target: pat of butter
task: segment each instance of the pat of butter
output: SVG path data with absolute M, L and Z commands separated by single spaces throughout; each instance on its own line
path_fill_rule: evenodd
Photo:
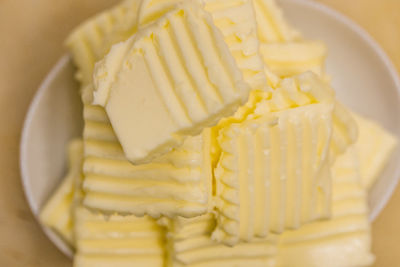
M 355 145 L 357 150 L 360 161 L 360 169 L 362 180 L 363 187 L 369 188 L 373 185 L 381 172 L 386 165 L 398 143 L 398 141 L 396 137 L 376 123 L 359 115 L 353 114 L 359 128 L 359 137 Z
M 288 23 L 283 16 L 282 11 L 278 6 L 275 0 L 253 0 L 256 13 L 256 19 L 258 27 L 258 36 L 261 43 L 282 42 L 292 41 L 301 39 L 301 34 L 290 25 Z
M 74 187 L 75 177 L 80 176 L 81 174 L 81 167 L 83 148 L 81 140 L 73 140 L 68 147 L 68 154 L 69 168 L 66 176 L 47 202 L 45 204 L 39 215 L 40 220 L 44 225 L 53 229 L 70 245 L 73 246 L 73 220 L 71 215 L 73 202 L 74 202 Z
M 117 267 L 129 266 L 133 264 L 140 266 L 164 266 L 165 251 L 164 244 L 164 233 L 161 227 L 157 224 L 155 220 L 147 216 L 142 217 L 113 215 L 106 215 L 88 210 L 80 206 L 75 213 L 75 225 L 76 253 L 74 257 L 74 266 L 79 267 L 96 266 L 113 266 Z
M 107 56 L 96 64 L 94 75 L 94 103 L 104 106 L 110 121 L 127 158 L 134 163 L 145 163 L 156 157 L 181 144 L 185 136 L 199 134 L 204 127 L 213 126 L 220 118 L 231 115 L 248 97 L 248 85 L 243 81 L 242 74 L 224 41 L 223 37 L 214 24 L 211 17 L 198 5 L 193 2 L 185 2 L 149 26 L 145 28 L 126 41 L 113 46 Z
M 187 266 L 210 267 L 229 267 L 233 266 L 242 267 L 254 266 L 258 267 L 267 266 L 276 266 L 276 262 L 275 257 L 277 253 L 277 237 L 273 235 L 264 239 L 257 239 L 251 243 L 240 243 L 233 247 L 229 247 L 214 241 L 209 237 L 215 225 L 215 217 L 211 214 L 207 214 L 198 217 L 185 219 L 180 217 L 173 220 L 168 228 L 169 244 L 170 266 Z
M 259 102 L 258 106 L 252 115 L 247 117 L 245 121 L 228 125 L 220 130 L 218 143 L 221 150 L 219 160 L 215 169 L 216 191 L 217 228 L 213 235 L 214 239 L 234 246 L 239 240 L 250 241 L 255 237 L 265 237 L 271 232 L 281 232 L 288 228 L 292 229 L 314 220 L 328 217 L 330 213 L 330 163 L 329 158 L 330 138 L 332 130 L 332 116 L 334 105 L 333 91 L 323 83 L 312 80 L 317 76 L 311 75 L 308 80 L 298 79 L 300 85 L 293 88 L 287 86 L 273 92 L 272 98 L 268 100 Z M 292 106 L 282 105 L 284 95 L 287 102 L 292 104 Z M 289 90 L 297 88 L 306 92 L 301 93 Z M 296 101 L 305 106 L 293 106 Z M 320 99 L 320 103 L 316 103 L 310 99 Z
M 299 74 L 307 71 L 311 71 L 318 75 L 322 76 L 324 73 L 324 64 L 327 54 L 327 49 L 324 43 L 317 41 L 302 41 L 298 42 L 274 43 L 265 43 L 260 46 L 260 50 L 264 60 L 273 73 L 281 77 L 287 77 Z
M 210 130 L 206 128 L 200 136 L 186 138 L 182 146 L 160 157 L 148 164 L 134 165 L 125 160 L 121 147 L 113 138 L 112 129 L 107 128 L 108 124 L 93 121 L 100 112 L 96 108 L 86 109 L 85 116 L 86 122 L 85 129 L 85 154 L 86 158 L 83 165 L 84 178 L 83 183 L 84 196 L 83 204 L 91 208 L 113 212 L 129 213 L 139 216 L 146 214 L 156 217 L 163 215 L 171 217 L 178 215 L 188 217 L 204 214 L 209 208 L 211 185 Z
M 280 236 L 279 245 L 279 266 L 319 267 L 320 266 L 334 267 L 341 266 L 368 266 L 373 263 L 374 257 L 371 252 L 371 233 L 368 218 L 367 196 L 366 191 L 362 188 L 360 183 L 359 166 L 357 154 L 353 145 L 346 152 L 337 159 L 332 169 L 333 190 L 332 217 L 330 220 L 315 222 L 302 226 L 300 229 L 293 231 L 287 231 Z

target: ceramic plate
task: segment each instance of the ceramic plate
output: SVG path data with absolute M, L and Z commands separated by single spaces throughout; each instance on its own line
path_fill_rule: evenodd
M 305 0 L 281 0 L 280 3 L 287 17 L 296 28 L 300 29 L 307 38 L 323 40 L 327 45 L 330 52 L 327 61 L 327 72 L 332 76 L 332 83 L 340 100 L 353 110 L 377 121 L 400 138 L 400 100 L 399 96 L 400 84 L 396 71 L 383 51 L 364 30 L 342 15 L 320 4 Z M 33 213 L 37 216 L 42 206 L 59 183 L 66 172 L 66 154 L 65 147 L 69 140 L 80 135 L 82 131 L 82 107 L 78 92 L 78 85 L 74 80 L 74 69 L 69 56 L 65 56 L 57 64 L 49 74 L 37 92 L 28 112 L 23 130 L 21 144 L 20 163 L 23 183 L 26 195 Z M 395 189 L 400 173 L 400 154 L 398 149 L 374 186 L 369 193 L 370 217 L 372 221 L 383 208 Z M 72 250 L 55 233 L 44 227 L 45 234 L 66 254 L 72 256 Z

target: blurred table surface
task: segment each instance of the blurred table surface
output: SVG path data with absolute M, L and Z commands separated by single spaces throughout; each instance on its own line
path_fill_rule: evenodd
M 21 186 L 18 160 L 21 129 L 28 106 L 40 83 L 50 69 L 65 52 L 63 41 L 72 28 L 89 16 L 117 2 L 116 0 L 70 0 L 64 1 L 42 0 L 0 0 L 0 121 L 2 125 L 0 132 L 0 199 L 0 266 L 13 267 L 18 266 L 55 266 L 60 267 L 71 266 L 71 261 L 58 251 L 46 237 L 36 222 L 28 207 Z M 396 66 L 400 71 L 400 0 L 317 0 L 338 10 L 351 18 L 365 28 L 381 45 L 388 54 Z M 373 224 L 373 251 L 377 257 L 376 266 L 400 266 L 400 187 L 398 187 L 388 205 Z

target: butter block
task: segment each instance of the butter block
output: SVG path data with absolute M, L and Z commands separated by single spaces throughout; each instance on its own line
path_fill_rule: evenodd
M 398 144 L 398 140 L 395 136 L 375 122 L 359 115 L 353 114 L 359 128 L 359 137 L 355 145 L 360 161 L 360 170 L 363 186 L 368 189 L 372 186 L 377 179 L 387 163 Z
M 329 213 L 330 185 L 329 161 L 327 160 L 331 129 L 330 117 L 332 112 L 332 107 L 323 104 L 297 108 L 277 113 L 275 118 L 247 121 L 239 125 L 233 125 L 228 129 L 221 130 L 219 143 L 222 148 L 222 153 L 215 171 L 217 196 L 218 228 L 213 235 L 214 239 L 233 245 L 239 240 L 251 241 L 254 236 L 267 236 L 270 231 L 280 233 L 287 228 L 297 228 L 302 224 L 316 219 L 328 217 Z
M 324 43 L 317 41 L 301 41 L 297 42 L 273 43 L 265 43 L 260 46 L 260 51 L 263 57 L 264 61 L 268 66 L 272 72 L 282 78 L 299 74 L 307 71 L 311 71 L 320 76 L 324 75 L 324 65 L 327 54 L 327 49 Z
M 254 266 L 255 267 L 276 266 L 276 262 L 275 257 L 277 253 L 277 237 L 272 235 L 264 239 L 257 239 L 251 243 L 240 243 L 233 247 L 229 247 L 214 241 L 209 237 L 215 225 L 215 218 L 211 213 L 193 218 L 177 218 L 173 220 L 168 228 L 169 244 L 169 266 L 179 267 L 184 266 L 211 267 L 229 267 L 233 266 L 242 267 Z
M 335 267 L 368 266 L 372 264 L 374 260 L 374 256 L 371 252 L 371 231 L 368 219 L 367 195 L 361 184 L 357 154 L 353 145 L 348 151 L 337 159 L 332 169 L 333 191 L 332 217 L 330 220 L 314 222 L 303 226 L 299 229 L 294 231 L 287 231 L 280 236 L 279 245 L 279 249 L 278 266 L 290 266 L 309 267 L 330 266 Z
M 334 105 L 333 91 L 322 82 L 314 81 L 316 86 L 310 86 L 315 75 L 304 81 L 291 79 L 286 82 L 301 84 L 293 87 L 287 86 L 274 91 L 271 99 L 259 102 L 254 114 L 242 122 L 230 124 L 219 131 L 218 142 L 221 152 L 214 174 L 216 181 L 216 201 L 217 227 L 213 234 L 213 239 L 232 246 L 239 241 L 251 241 L 255 237 L 265 237 L 271 232 L 280 233 L 287 229 L 295 229 L 306 223 L 317 219 L 330 217 L 330 169 L 329 152 L 332 129 L 332 116 Z M 305 90 L 304 94 L 292 90 Z M 294 106 L 295 101 L 304 105 Z M 311 100 L 320 99 L 319 103 Z M 291 103 L 291 107 L 284 104 Z
M 156 217 L 163 215 L 171 217 L 178 215 L 188 217 L 203 214 L 209 209 L 211 186 L 210 130 L 206 129 L 200 136 L 186 138 L 183 145 L 148 164 L 134 165 L 125 160 L 122 149 L 116 141 L 108 124 L 96 121 L 97 115 L 101 114 L 100 110 L 94 109 L 85 109 L 85 116 L 86 122 L 84 136 L 86 140 L 85 145 L 85 158 L 83 166 L 84 179 L 83 184 L 84 195 L 83 200 L 84 205 L 91 208 L 111 212 L 117 212 L 133 214 L 139 216 L 146 214 Z
M 110 216 L 94 212 L 80 206 L 75 213 L 75 223 L 76 253 L 74 259 L 74 267 L 107 267 L 111 266 L 116 267 L 125 267 L 134 265 L 141 266 L 164 266 L 165 251 L 164 246 L 164 233 L 162 229 L 155 220 L 147 216 L 143 217 L 112 215 Z
M 39 218 L 44 225 L 52 229 L 64 239 L 71 246 L 73 246 L 73 231 L 72 206 L 74 202 L 74 185 L 75 177 L 81 175 L 81 167 L 83 148 L 81 140 L 73 140 L 68 146 L 68 173 L 54 192 L 50 198 L 45 204 L 40 213 Z
M 220 118 L 231 115 L 248 97 L 248 85 L 243 81 L 241 72 L 237 66 L 219 31 L 215 26 L 210 15 L 194 2 L 184 2 L 152 24 L 142 29 L 127 41 L 114 45 L 106 57 L 96 64 L 94 75 L 94 104 L 102 105 L 105 109 L 115 132 L 127 158 L 134 163 L 145 163 L 181 144 L 184 137 L 198 135 L 203 128 L 216 124 Z
M 285 42 L 298 40 L 302 38 L 300 33 L 296 30 L 286 21 L 280 8 L 277 4 L 275 0 L 253 0 L 256 13 L 256 17 L 258 28 L 258 36 L 262 44 L 263 43 Z

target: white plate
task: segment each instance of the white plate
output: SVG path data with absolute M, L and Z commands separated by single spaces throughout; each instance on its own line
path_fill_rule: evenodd
M 285 0 L 280 2 L 288 19 L 309 38 L 323 40 L 329 47 L 329 56 L 327 62 L 328 73 L 333 77 L 332 83 L 340 100 L 355 111 L 374 119 L 395 134 L 400 137 L 400 82 L 396 72 L 389 59 L 381 49 L 364 30 L 342 15 L 320 4 L 304 0 Z M 69 57 L 65 56 L 59 61 L 38 90 L 27 115 L 22 135 L 20 163 L 24 188 L 32 211 L 37 216 L 42 206 L 60 181 L 66 171 L 66 157 L 65 146 L 69 140 L 81 134 L 82 128 L 82 107 L 78 92 L 78 86 L 73 77 L 74 69 Z M 378 181 L 369 193 L 369 203 L 371 210 L 370 219 L 374 219 L 384 207 L 396 187 L 400 173 L 400 153 L 398 149 Z M 44 228 L 47 235 L 65 254 L 72 256 L 72 251 L 59 237 L 50 230 Z

